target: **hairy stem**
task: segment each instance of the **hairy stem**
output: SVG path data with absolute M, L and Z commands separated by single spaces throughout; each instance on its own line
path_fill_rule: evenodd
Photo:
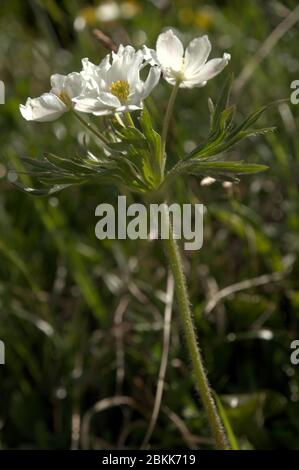
M 200 349 L 197 340 L 196 333 L 190 308 L 190 304 L 183 269 L 181 257 L 177 243 L 174 238 L 173 231 L 169 218 L 169 214 L 164 203 L 164 219 L 169 229 L 169 237 L 164 240 L 166 250 L 171 268 L 173 273 L 175 284 L 176 294 L 187 347 L 191 360 L 197 388 L 201 398 L 215 441 L 217 450 L 228 450 L 229 448 L 223 427 L 211 391 L 206 373 L 204 367 Z

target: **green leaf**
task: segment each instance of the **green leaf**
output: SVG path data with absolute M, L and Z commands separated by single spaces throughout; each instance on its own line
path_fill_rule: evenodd
M 213 176 L 214 178 L 222 180 L 227 179 L 234 181 L 238 181 L 237 175 L 248 174 L 252 174 L 267 170 L 267 166 L 259 164 L 249 164 L 241 162 L 211 161 L 193 160 L 189 160 L 187 161 L 180 161 L 167 173 L 165 181 L 167 183 L 180 175 L 186 175 L 188 174 L 206 176 Z
M 70 186 L 72 184 L 55 185 L 51 187 L 42 187 L 38 188 L 36 187 L 34 188 L 23 185 L 17 182 L 12 183 L 12 184 L 25 193 L 37 196 L 41 196 L 50 195 L 60 191 Z
M 219 412 L 222 421 L 226 432 L 227 436 L 231 449 L 232 450 L 240 450 L 239 447 L 238 442 L 235 435 L 229 419 L 225 409 L 222 404 L 220 399 L 215 392 L 214 395 Z
M 227 79 L 224 84 L 221 91 L 220 96 L 218 100 L 215 108 L 214 111 L 211 116 L 211 133 L 216 132 L 217 132 L 218 129 L 220 124 L 221 117 L 223 112 L 228 106 L 229 98 L 233 80 L 233 76 L 231 73 Z
M 250 164 L 239 162 L 232 162 L 218 161 L 214 162 L 196 161 L 192 165 L 184 167 L 187 173 L 198 174 L 203 173 L 201 172 L 212 174 L 229 174 L 231 173 L 239 175 L 244 174 L 251 174 L 256 173 L 267 170 L 268 168 L 267 166 L 259 164 Z
M 161 136 L 154 130 L 152 121 L 149 112 L 145 106 L 140 117 L 140 124 L 149 147 L 148 161 L 152 169 L 152 172 L 155 182 L 156 180 L 158 185 L 160 182 L 162 167 L 163 164 L 161 160 Z
M 211 127 L 209 135 L 205 142 L 197 147 L 189 154 L 184 157 L 184 160 L 204 158 L 212 157 L 228 150 L 238 142 L 245 138 L 252 136 L 262 135 L 275 130 L 275 127 L 268 127 L 260 129 L 251 129 L 251 127 L 259 118 L 265 110 L 269 108 L 273 103 L 263 106 L 245 118 L 241 124 L 237 125 L 233 123 L 234 112 L 235 110 L 234 106 L 227 106 L 231 81 L 226 81 L 215 109 L 211 108 Z
M 94 169 L 91 169 L 83 164 L 80 164 L 76 163 L 70 159 L 66 159 L 55 155 L 53 154 L 49 154 L 46 156 L 46 160 L 51 163 L 55 166 L 61 169 L 74 174 L 75 175 L 81 175 L 94 174 Z

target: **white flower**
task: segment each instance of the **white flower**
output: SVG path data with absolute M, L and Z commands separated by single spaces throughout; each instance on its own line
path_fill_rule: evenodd
M 82 93 L 86 85 L 81 74 L 74 72 L 64 76 L 65 75 L 56 74 L 51 76 L 51 88 L 50 92 L 44 94 L 37 98 L 28 98 L 25 105 L 20 105 L 20 112 L 25 119 L 29 121 L 37 121 L 41 122 L 48 121 L 52 121 L 56 119 L 66 112 L 75 107 L 74 98 Z
M 76 108 L 78 111 L 92 113 L 95 115 L 104 115 L 127 112 L 142 109 L 143 105 L 143 100 L 147 98 L 160 79 L 160 68 L 156 66 L 150 68 L 148 75 L 145 81 L 141 80 L 140 76 L 140 72 L 144 66 L 144 56 L 142 51 L 135 51 L 133 47 L 129 46 L 120 46 L 117 53 L 106 56 L 99 66 L 94 65 L 87 59 L 82 60 L 83 68 L 81 75 L 89 83 L 88 88 L 84 94 L 75 98 Z
M 156 46 L 156 52 L 145 47 L 144 50 L 144 56 L 146 61 L 151 64 L 156 63 L 160 65 L 165 79 L 169 84 L 174 85 L 180 81 L 180 87 L 187 88 L 200 87 L 206 85 L 207 81 L 219 74 L 228 63 L 230 59 L 230 54 L 224 53 L 223 58 L 218 58 L 207 61 L 211 50 L 211 44 L 207 35 L 192 40 L 189 44 L 185 51 L 181 42 L 171 29 L 159 35 Z

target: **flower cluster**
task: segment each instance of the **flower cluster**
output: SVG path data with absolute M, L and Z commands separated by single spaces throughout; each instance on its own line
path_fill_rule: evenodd
M 51 90 L 36 99 L 28 98 L 26 104 L 19 107 L 24 118 L 29 121 L 53 121 L 67 111 L 71 111 L 81 124 L 94 138 L 89 146 L 84 145 L 72 156 L 60 156 L 46 152 L 41 159 L 22 158 L 30 171 L 31 186 L 17 185 L 25 191 L 37 195 L 52 194 L 74 184 L 81 184 L 93 180 L 120 185 L 136 193 L 144 194 L 156 191 L 164 192 L 179 175 L 184 176 L 191 175 L 233 182 L 238 181 L 238 175 L 258 172 L 267 169 L 264 165 L 227 160 L 228 151 L 238 142 L 247 137 L 273 131 L 272 127 L 259 129 L 251 127 L 268 107 L 264 106 L 239 123 L 234 122 L 236 107 L 229 102 L 232 79 L 231 75 L 224 81 L 216 103 L 209 99 L 210 129 L 204 141 L 197 143 L 191 152 L 175 155 L 175 160 L 167 161 L 167 138 L 177 92 L 182 88 L 201 87 L 222 71 L 230 59 L 230 55 L 226 53 L 220 58 L 208 60 L 212 45 L 206 35 L 192 40 L 185 50 L 181 42 L 171 29 L 159 35 L 155 50 L 144 47 L 136 51 L 132 46 L 120 46 L 117 51 L 107 55 L 97 66 L 86 58 L 82 60 L 82 70 L 65 76 L 56 74 L 51 77 Z M 161 132 L 156 131 L 150 114 L 144 102 L 158 83 L 162 75 L 172 88 L 162 121 Z M 116 116 L 111 120 L 104 120 L 96 125 L 84 117 L 84 112 L 96 116 Z M 134 121 L 130 113 L 140 109 L 139 118 Z
M 92 114 L 98 116 L 135 111 L 143 108 L 143 101 L 147 98 L 159 81 L 161 73 L 167 82 L 175 86 L 188 88 L 204 86 L 208 80 L 220 73 L 227 64 L 230 58 L 230 54 L 224 54 L 223 58 L 207 60 L 211 50 L 211 45 L 207 35 L 191 41 L 185 52 L 181 42 L 171 29 L 164 33 L 160 34 L 157 41 L 156 50 L 149 49 L 145 46 L 137 51 L 131 46 L 120 46 L 117 53 L 108 54 L 99 65 L 92 64 L 87 58 L 82 60 L 82 69 L 80 73 L 74 72 L 65 76 L 56 74 L 51 77 L 51 90 L 37 98 L 28 98 L 26 104 L 19 107 L 22 115 L 27 121 L 50 121 L 54 120 L 69 110 Z M 149 68 L 147 77 L 144 82 L 139 75 L 144 66 Z

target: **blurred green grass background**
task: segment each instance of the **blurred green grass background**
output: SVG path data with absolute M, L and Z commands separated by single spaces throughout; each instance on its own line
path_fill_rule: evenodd
M 0 4 L 0 78 L 6 85 L 6 102 L 0 108 L 0 336 L 6 347 L 6 365 L 0 367 L 0 447 L 18 449 L 139 448 L 147 430 L 154 403 L 162 351 L 167 265 L 159 242 L 97 241 L 94 234 L 96 206 L 101 202 L 116 202 L 117 188 L 87 185 L 70 189 L 48 198 L 33 198 L 20 192 L 9 182 L 9 168 L 22 168 L 21 156 L 38 158 L 47 150 L 65 156 L 71 155 L 83 139 L 77 125 L 68 115 L 52 123 L 27 123 L 21 118 L 18 107 L 29 96 L 37 96 L 48 89 L 50 74 L 79 70 L 81 57 L 88 57 L 97 64 L 107 52 L 91 31 L 97 27 L 119 43 L 154 46 L 158 34 L 168 26 L 176 27 L 186 44 L 193 37 L 208 34 L 213 45 L 212 55 L 216 57 L 226 51 L 233 55 L 229 67 L 240 86 L 240 76 L 252 58 L 258 55 L 265 40 L 297 5 L 296 1 L 206 1 L 131 0 L 115 2 L 72 0 L 11 0 Z M 204 245 L 200 252 L 184 252 L 185 267 L 198 331 L 212 386 L 218 393 L 239 447 L 243 449 L 299 449 L 299 368 L 290 364 L 290 343 L 298 334 L 299 283 L 298 108 L 285 101 L 270 109 L 263 118 L 265 125 L 277 125 L 277 132 L 264 138 L 250 140 L 235 149 L 231 157 L 269 165 L 269 171 L 253 177 L 244 177 L 239 185 L 226 189 L 220 182 L 203 188 L 198 179 L 178 182 L 172 192 L 179 202 L 203 202 L 206 206 Z M 150 443 L 151 448 L 212 448 L 208 426 L 193 384 L 177 314 L 174 306 L 169 357 L 162 406 Z M 289 99 L 291 81 L 299 78 L 298 36 L 299 26 L 297 22 L 276 43 L 240 90 L 235 89 L 234 96 L 240 116 L 276 99 Z M 171 158 L 200 141 L 208 130 L 208 96 L 216 99 L 226 71 L 202 89 L 182 91 L 179 96 L 171 129 L 169 150 Z M 151 105 L 156 121 L 156 128 L 160 128 L 170 87 L 162 81 L 154 92 Z

